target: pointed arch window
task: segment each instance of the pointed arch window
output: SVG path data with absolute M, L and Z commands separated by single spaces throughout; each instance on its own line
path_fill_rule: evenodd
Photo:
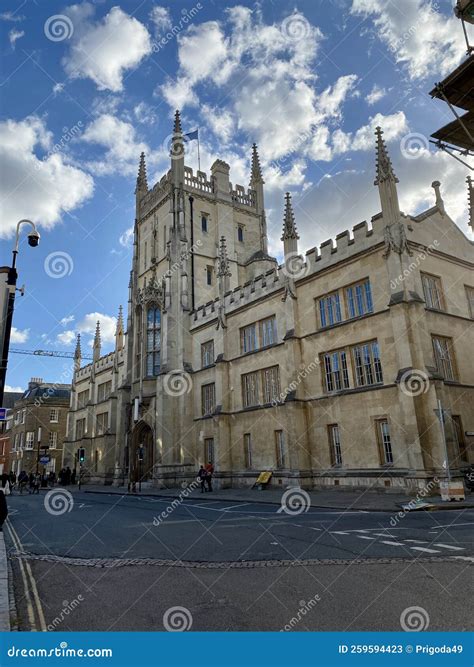
M 161 360 L 161 311 L 157 306 L 153 305 L 147 309 L 147 322 L 146 355 L 146 375 L 149 377 L 157 376 L 160 372 Z

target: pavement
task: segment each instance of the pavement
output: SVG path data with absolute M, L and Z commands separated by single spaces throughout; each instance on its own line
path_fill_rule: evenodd
M 8 565 L 3 532 L 0 532 L 0 632 L 10 631 L 10 620 L 9 597 L 8 574 Z
M 305 491 L 305 498 L 304 502 L 315 508 L 339 509 L 371 511 L 395 512 L 400 510 L 405 505 L 410 503 L 414 512 L 417 508 L 415 504 L 416 496 L 390 491 L 370 489 L 354 491 L 355 490 L 335 489 Z M 211 493 L 201 493 L 200 489 L 191 491 L 186 497 L 193 499 L 211 498 L 215 500 L 223 500 L 236 503 L 281 504 L 283 495 L 288 489 L 294 489 L 299 487 L 290 487 L 286 489 L 277 489 L 271 488 L 260 490 L 256 488 L 244 489 L 216 489 Z M 118 487 L 98 485 L 83 485 L 82 490 L 86 493 L 96 493 L 165 498 L 182 498 L 184 489 L 162 489 L 144 488 L 141 492 L 129 493 L 127 487 Z M 440 495 L 419 498 L 430 506 L 420 509 L 442 510 L 474 508 L 474 493 L 467 491 L 465 501 L 442 501 Z

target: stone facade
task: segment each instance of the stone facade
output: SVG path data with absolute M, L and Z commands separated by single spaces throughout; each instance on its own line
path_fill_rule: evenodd
M 172 486 L 192 479 L 200 463 L 214 461 L 218 486 L 253 485 L 260 471 L 272 471 L 272 485 L 404 487 L 411 490 L 444 473 L 445 442 L 451 467 L 455 473 L 472 458 L 474 423 L 474 359 L 471 352 L 474 308 L 473 246 L 445 211 L 439 183 L 434 182 L 435 205 L 416 217 L 400 212 L 396 179 L 380 128 L 376 134 L 376 180 L 381 202 L 381 213 L 307 252 L 305 257 L 298 254 L 298 232 L 289 194 L 285 198 L 281 264 L 268 255 L 262 172 L 254 144 L 249 190 L 230 184 L 228 165 L 218 159 L 211 167 L 211 176 L 185 168 L 183 138 L 178 112 L 175 119 L 170 170 L 152 189 L 148 188 L 145 159 L 141 157 L 136 190 L 136 216 L 126 335 L 120 314 L 115 352 L 100 357 L 100 331 L 96 335 L 93 363 L 80 369 L 80 345 L 76 351 L 66 463 L 80 445 L 87 449 L 89 478 L 117 484 L 140 479 L 156 486 Z M 99 413 L 107 412 L 108 431 L 99 433 L 96 426 Z M 444 434 L 436 414 L 439 400 L 444 412 Z M 110 392 L 99 400 L 99 386 L 107 381 Z
M 28 473 L 34 472 L 38 469 L 40 473 L 54 471 L 57 475 L 63 464 L 64 443 L 66 432 L 68 410 L 70 403 L 70 385 L 62 384 L 46 383 L 40 378 L 32 378 L 27 389 L 19 400 L 14 404 L 10 437 L 11 446 L 10 461 L 10 467 L 17 474 L 24 469 Z M 50 462 L 44 464 L 39 461 L 39 457 L 44 455 L 50 456 Z M 41 446 L 48 446 L 47 451 Z

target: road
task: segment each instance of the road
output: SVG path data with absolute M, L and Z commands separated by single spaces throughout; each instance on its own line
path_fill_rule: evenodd
M 278 630 L 286 626 L 296 630 L 400 630 L 400 616 L 407 607 L 422 607 L 429 619 L 429 629 L 467 630 L 472 580 L 474 510 L 413 512 L 399 518 L 388 512 L 345 511 L 313 508 L 296 516 L 283 512 L 279 505 L 189 499 L 172 507 L 171 499 L 94 494 L 76 492 L 62 504 L 46 502 L 44 491 L 40 496 L 14 496 L 9 499 L 10 517 L 5 533 L 11 557 L 19 628 L 91 630 L 158 630 L 167 628 L 167 613 L 179 606 L 178 619 L 196 630 Z

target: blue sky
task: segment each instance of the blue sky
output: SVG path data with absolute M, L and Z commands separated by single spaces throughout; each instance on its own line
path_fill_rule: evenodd
M 19 259 L 19 285 L 26 284 L 26 296 L 17 298 L 12 346 L 28 349 L 74 350 L 74 335 L 80 330 L 87 353 L 97 318 L 102 322 L 103 351 L 111 350 L 117 308 L 126 302 L 131 256 L 130 231 L 134 218 L 134 187 L 140 151 L 146 151 L 150 186 L 169 168 L 168 146 L 174 108 L 181 108 L 185 132 L 200 127 L 202 170 L 207 171 L 216 157 L 229 161 L 232 182 L 248 185 L 251 142 L 258 142 L 265 179 L 271 253 L 279 256 L 284 191 L 292 192 L 301 249 L 305 251 L 379 211 L 374 179 L 374 127 L 382 125 L 400 183 L 402 210 L 414 214 L 434 204 L 431 182 L 440 179 L 448 213 L 471 239 L 467 223 L 466 169 L 428 143 L 430 133 L 451 120 L 443 103 L 431 100 L 427 92 L 465 56 L 461 25 L 453 16 L 451 0 L 301 0 L 295 3 L 272 0 L 233 3 L 217 0 L 158 3 L 151 0 L 97 1 L 76 3 L 5 0 L 0 9 L 1 47 L 0 151 L 2 155 L 0 237 L 3 264 L 9 264 L 15 222 L 26 216 L 37 222 L 42 236 L 39 248 L 29 249 L 23 236 Z M 24 387 L 32 375 L 54 381 L 70 381 L 71 362 L 11 354 L 7 382 L 10 387 Z M 197 168 L 195 144 L 191 144 L 187 164 Z

